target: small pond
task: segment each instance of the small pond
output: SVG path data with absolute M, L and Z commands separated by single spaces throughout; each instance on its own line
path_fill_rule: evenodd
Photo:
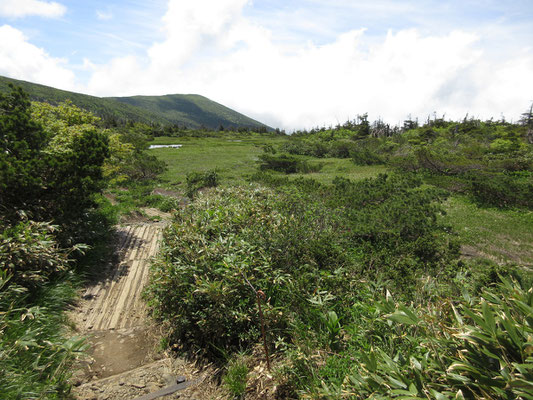
M 180 144 L 171 144 L 169 145 L 151 145 L 150 144 L 149 149 L 166 148 L 179 148 L 183 146 Z

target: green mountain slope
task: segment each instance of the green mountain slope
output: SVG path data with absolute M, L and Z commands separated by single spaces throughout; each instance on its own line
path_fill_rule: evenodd
M 174 95 L 153 96 L 113 97 L 109 99 L 125 104 L 138 107 L 158 115 L 163 119 L 170 122 L 175 122 L 189 126 L 198 126 L 202 125 L 212 128 L 216 128 L 221 125 L 226 126 L 236 126 L 259 127 L 264 125 L 242 114 L 238 113 L 231 109 L 200 95 L 186 95 L 172 94 Z
M 130 120 L 148 123 L 173 124 L 185 125 L 192 128 L 205 127 L 215 129 L 221 125 L 225 126 L 258 128 L 263 127 L 270 128 L 261 123 L 202 96 L 196 95 L 182 95 L 178 94 L 161 96 L 112 97 L 102 98 L 58 89 L 38 84 L 0 76 L 0 91 L 7 92 L 9 83 L 20 86 L 29 94 L 32 100 L 49 102 L 55 104 L 66 100 L 70 100 L 79 107 L 90 111 L 103 118 L 122 121 Z

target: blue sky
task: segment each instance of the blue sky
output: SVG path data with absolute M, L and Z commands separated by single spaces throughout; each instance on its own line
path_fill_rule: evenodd
M 154 0 L 92 1 L 0 0 L 0 75 L 100 96 L 179 93 L 199 93 L 272 125 L 290 130 L 340 122 L 368 111 L 372 120 L 379 117 L 397 124 L 409 114 L 423 118 L 435 111 L 453 118 L 462 118 L 466 113 L 483 118 L 506 116 L 513 120 L 527 108 L 533 96 L 533 0 L 494 1 L 490 0 L 437 1 L 431 0 L 392 1 L 324 0 Z

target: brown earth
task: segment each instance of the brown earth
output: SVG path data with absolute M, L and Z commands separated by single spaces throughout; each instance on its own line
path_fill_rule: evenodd
M 212 367 L 198 368 L 194 364 L 183 359 L 177 359 L 158 349 L 163 328 L 147 316 L 147 309 L 141 295 L 142 290 L 148 279 L 149 265 L 150 260 L 158 251 L 164 223 L 148 223 L 144 222 L 116 227 L 116 262 L 111 262 L 99 278 L 86 288 L 77 307 L 71 314 L 77 330 L 76 334 L 86 336 L 90 347 L 86 358 L 79 361 L 72 378 L 74 397 L 81 400 L 96 400 L 133 399 L 150 394 L 183 381 L 191 383 L 189 387 L 159 398 L 190 400 L 194 399 L 219 398 L 223 395 L 214 383 L 212 377 L 215 373 Z

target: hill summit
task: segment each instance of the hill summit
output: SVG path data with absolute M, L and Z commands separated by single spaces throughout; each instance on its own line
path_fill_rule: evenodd
M 204 128 L 216 129 L 220 126 L 227 127 L 259 129 L 272 129 L 266 125 L 205 97 L 194 94 L 171 94 L 160 96 L 103 97 L 98 97 L 62 90 L 39 84 L 0 76 L 0 91 L 7 91 L 9 83 L 22 87 L 29 95 L 32 100 L 47 102 L 53 104 L 68 100 L 79 107 L 92 112 L 102 118 L 119 121 L 136 121 L 150 124 L 175 125 L 185 126 L 191 128 Z

